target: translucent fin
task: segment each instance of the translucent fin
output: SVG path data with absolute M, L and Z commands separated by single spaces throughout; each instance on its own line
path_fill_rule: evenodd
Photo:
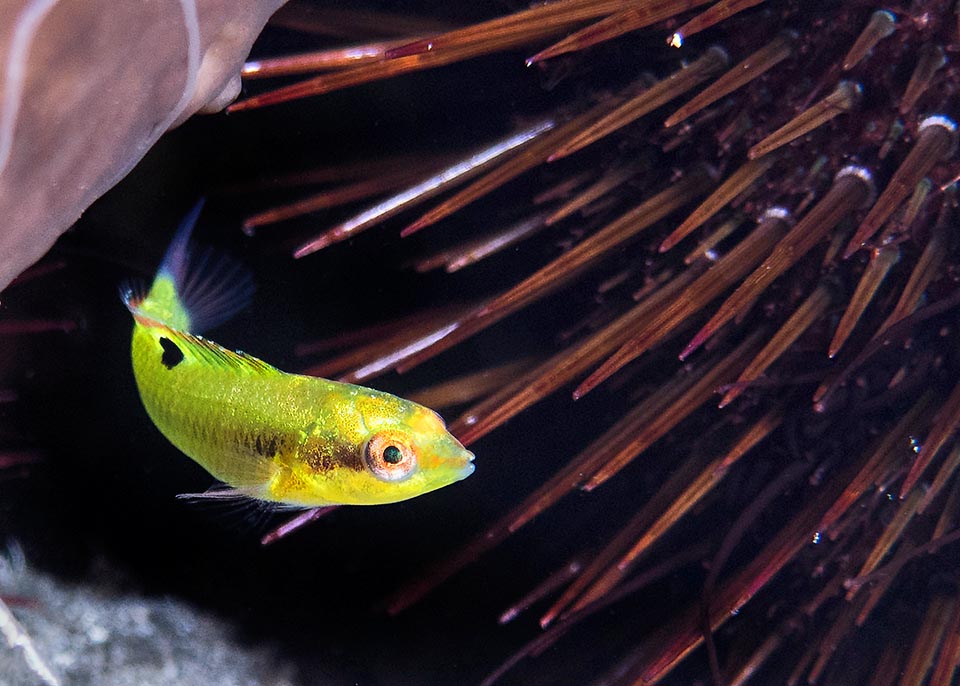
M 151 322 L 162 329 L 161 344 L 169 357 L 166 363 L 170 369 L 184 362 L 191 364 L 201 364 L 224 367 L 243 374 L 258 375 L 280 373 L 276 368 L 257 358 L 240 351 L 232 351 L 202 337 L 167 327 L 161 323 Z M 149 320 L 143 323 L 150 324 Z
M 145 283 L 139 279 L 126 279 L 119 285 L 119 294 L 122 301 L 135 316 L 138 312 L 139 305 L 146 297 L 148 289 Z
M 175 498 L 192 503 L 222 502 L 226 503 L 245 504 L 258 509 L 264 509 L 271 513 L 278 512 L 299 511 L 304 510 L 303 506 L 264 500 L 258 496 L 256 488 L 234 488 L 222 483 L 218 483 L 202 493 L 190 493 L 178 494 Z
M 179 225 L 159 267 L 157 276 L 165 274 L 180 287 L 184 284 L 189 270 L 190 256 L 190 240 L 197 221 L 205 203 L 205 199 L 201 198 L 184 218 Z
M 200 332 L 224 322 L 246 306 L 254 290 L 252 279 L 244 267 L 237 261 L 208 248 L 197 248 L 190 243 L 192 232 L 204 203 L 201 199 L 184 219 L 175 234 L 155 277 L 153 284 L 145 297 L 137 297 L 135 291 L 122 291 L 122 299 L 134 315 L 181 331 Z
M 195 506 L 200 506 L 214 514 L 213 518 L 220 521 L 231 529 L 236 529 L 245 534 L 252 532 L 262 536 L 268 530 L 272 519 L 278 513 L 303 509 L 295 506 L 263 500 L 257 497 L 255 489 L 239 489 L 230 487 L 224 484 L 218 484 L 202 493 L 192 493 L 178 494 L 177 498 Z
M 256 497 L 251 489 L 243 489 L 233 488 L 223 484 L 217 484 L 206 491 L 201 493 L 190 493 L 178 494 L 175 498 L 193 503 L 199 503 L 213 501 L 217 501 L 231 503 L 246 503 L 249 501 L 254 501 L 259 504 L 272 508 L 273 504 L 262 500 Z

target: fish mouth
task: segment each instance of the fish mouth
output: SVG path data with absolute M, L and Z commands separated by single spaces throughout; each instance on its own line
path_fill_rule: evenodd
M 472 474 L 476 469 L 474 462 L 475 456 L 473 452 L 466 450 L 465 449 L 462 458 L 464 462 L 461 471 L 461 479 L 465 478 Z

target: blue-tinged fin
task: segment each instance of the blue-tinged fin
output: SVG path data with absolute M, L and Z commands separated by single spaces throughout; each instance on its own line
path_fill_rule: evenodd
M 175 234 L 148 292 L 144 296 L 131 287 L 122 288 L 121 296 L 130 311 L 143 323 L 160 324 L 174 330 L 196 333 L 211 328 L 228 319 L 246 306 L 254 290 L 253 282 L 247 270 L 237 261 L 208 248 L 197 248 L 190 243 L 192 232 L 204 203 L 201 199 L 184 219 Z

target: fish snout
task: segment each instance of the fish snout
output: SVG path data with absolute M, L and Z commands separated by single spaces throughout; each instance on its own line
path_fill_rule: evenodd
M 474 461 L 475 457 L 474 453 L 466 449 L 462 449 L 461 454 L 456 458 L 461 466 L 461 479 L 465 478 L 472 474 L 475 470 L 475 466 Z

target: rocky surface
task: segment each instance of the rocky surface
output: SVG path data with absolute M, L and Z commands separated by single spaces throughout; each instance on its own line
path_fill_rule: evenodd
M 151 598 L 117 588 L 115 572 L 103 568 L 93 573 L 93 586 L 63 582 L 26 565 L 15 547 L 0 562 L 0 594 L 19 626 L 2 626 L 8 645 L 18 629 L 27 635 L 42 665 L 31 664 L 30 647 L 4 645 L 0 651 L 0 686 L 27 686 L 58 683 L 67 686 L 294 686 L 295 669 L 280 659 L 274 646 L 244 645 L 226 622 L 172 598 Z M 50 676 L 43 678 L 43 666 L 49 669 Z

